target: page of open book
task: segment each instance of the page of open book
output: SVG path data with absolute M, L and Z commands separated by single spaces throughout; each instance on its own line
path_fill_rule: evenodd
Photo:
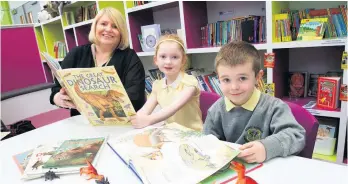
M 191 183 L 197 183 L 213 174 L 231 161 L 235 157 L 239 154 L 239 151 L 233 149 L 212 135 L 204 135 L 200 133 L 183 127 L 175 123 L 159 127 L 153 127 L 142 130 L 136 130 L 116 139 L 108 141 L 113 148 L 127 163 L 131 162 L 142 179 L 144 183 L 158 184 Z

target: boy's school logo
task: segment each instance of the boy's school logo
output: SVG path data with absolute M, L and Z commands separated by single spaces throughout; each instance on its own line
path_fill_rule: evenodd
M 262 132 L 260 128 L 256 127 L 248 127 L 246 130 L 246 132 L 244 138 L 246 142 L 252 142 L 250 141 L 260 140 L 261 138 Z

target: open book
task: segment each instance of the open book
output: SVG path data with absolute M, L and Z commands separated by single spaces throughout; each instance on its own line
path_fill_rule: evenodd
M 56 142 L 48 144 L 40 145 L 33 149 L 25 152 L 14 155 L 13 158 L 19 169 L 24 180 L 32 179 L 44 176 L 47 171 L 51 170 L 57 174 L 61 174 L 78 173 L 81 167 L 87 166 L 87 160 L 94 165 L 96 165 L 100 152 L 103 148 L 106 142 L 106 137 L 98 137 L 96 138 L 74 139 Z
M 53 58 L 46 53 L 41 53 L 46 59 L 49 67 L 51 68 L 52 72 L 57 79 L 61 86 L 66 88 L 68 94 L 82 115 L 83 115 L 94 125 L 131 125 L 131 124 L 128 118 L 136 113 L 124 87 L 113 65 L 112 66 L 89 68 L 74 68 L 62 69 L 57 60 Z
M 212 175 L 230 162 L 234 158 L 241 152 L 232 148 L 212 135 L 204 135 L 200 132 L 192 130 L 175 123 L 171 123 L 160 127 L 148 127 L 143 129 L 130 131 L 125 134 L 113 139 L 108 140 L 108 144 L 113 150 L 130 168 L 143 183 L 148 184 L 168 184 L 197 183 Z

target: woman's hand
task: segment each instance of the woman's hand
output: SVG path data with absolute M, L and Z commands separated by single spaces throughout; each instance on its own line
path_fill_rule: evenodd
M 67 108 L 71 109 L 72 108 L 76 109 L 76 107 L 74 103 L 73 103 L 71 99 L 68 95 L 65 88 L 61 88 L 59 92 L 56 94 L 55 95 L 53 100 L 56 105 L 60 107 Z
M 130 120 L 134 128 L 143 128 L 148 126 L 154 123 L 150 115 L 145 115 L 138 113 L 136 114 L 138 115 L 132 116 L 131 115 Z

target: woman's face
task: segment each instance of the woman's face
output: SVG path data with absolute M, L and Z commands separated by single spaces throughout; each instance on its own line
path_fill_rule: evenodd
M 99 44 L 110 45 L 118 45 L 120 41 L 121 38 L 121 34 L 116 26 L 107 15 L 103 15 L 97 22 L 96 29 L 96 37 L 99 43 Z

